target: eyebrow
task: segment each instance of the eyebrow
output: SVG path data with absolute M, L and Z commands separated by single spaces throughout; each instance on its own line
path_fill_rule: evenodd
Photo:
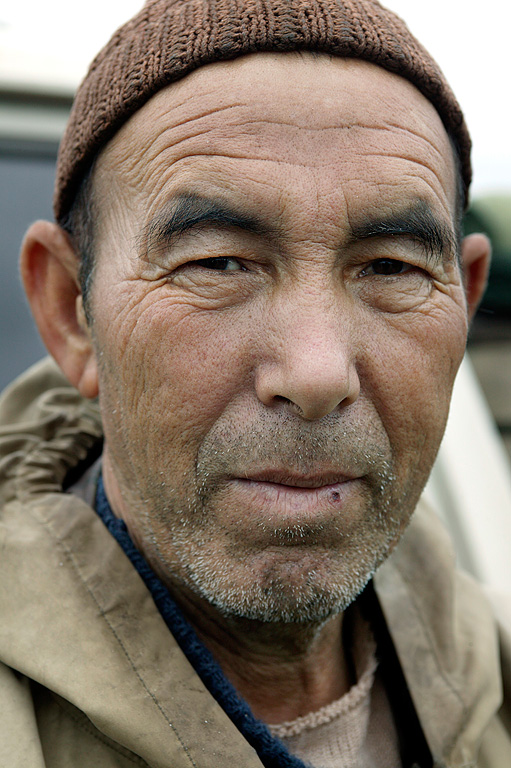
M 451 260 L 457 256 L 459 248 L 457 239 L 453 230 L 435 216 L 430 207 L 425 201 L 420 200 L 407 208 L 381 219 L 368 220 L 359 225 L 352 228 L 352 235 L 355 240 L 363 240 L 384 237 L 408 237 L 417 242 L 424 250 L 428 260 L 434 261 L 443 259 Z
M 145 244 L 147 254 L 169 246 L 181 235 L 207 225 L 228 229 L 239 229 L 258 236 L 276 236 L 277 232 L 242 210 L 236 209 L 219 199 L 194 193 L 184 193 L 178 195 L 155 216 L 143 230 L 141 239 Z M 458 241 L 452 229 L 436 217 L 427 202 L 420 200 L 394 214 L 380 218 L 369 219 L 351 228 L 351 237 L 353 241 L 383 238 L 408 237 L 417 242 L 423 249 L 429 261 L 452 260 L 459 251 Z
M 178 195 L 161 211 L 155 216 L 143 230 L 142 235 L 148 253 L 157 249 L 163 245 L 168 246 L 178 237 L 201 226 L 212 225 L 220 228 L 231 229 L 235 228 L 260 236 L 269 234 L 269 229 L 258 220 L 240 210 L 234 209 L 221 200 L 196 194 L 187 193 Z

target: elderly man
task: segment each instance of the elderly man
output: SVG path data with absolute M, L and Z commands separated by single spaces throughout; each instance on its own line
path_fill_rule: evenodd
M 459 107 L 436 65 L 395 16 L 371 0 L 150 0 L 99 55 L 79 91 L 60 153 L 55 202 L 57 223 L 37 222 L 29 229 L 22 248 L 22 277 L 40 332 L 57 365 L 44 362 L 11 387 L 0 405 L 2 448 L 0 764 L 7 766 L 276 767 L 510 766 L 511 744 L 503 715 L 497 629 L 478 587 L 454 572 L 446 536 L 419 499 L 443 435 L 454 377 L 464 352 L 468 324 L 484 289 L 489 253 L 487 238 L 477 235 L 461 240 L 460 221 L 470 182 L 470 142 Z

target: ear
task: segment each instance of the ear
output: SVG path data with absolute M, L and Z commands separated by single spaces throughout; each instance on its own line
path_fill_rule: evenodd
M 43 341 L 67 378 L 80 392 L 84 397 L 93 398 L 98 395 L 98 382 L 97 369 L 90 331 L 84 313 L 78 277 L 79 262 L 67 234 L 58 225 L 45 221 L 39 221 L 31 225 L 23 241 L 20 258 L 21 274 L 29 303 Z
M 473 317 L 486 288 L 491 258 L 491 245 L 487 236 L 483 234 L 472 234 L 463 239 L 461 251 L 461 256 L 464 272 L 465 291 L 467 302 L 469 320 Z

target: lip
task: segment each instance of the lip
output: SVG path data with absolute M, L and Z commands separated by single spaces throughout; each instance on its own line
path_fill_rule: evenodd
M 358 483 L 344 476 L 327 474 L 304 476 L 270 472 L 265 472 L 245 478 L 236 478 L 233 483 L 234 497 L 244 510 L 250 510 L 249 518 L 253 523 L 258 522 L 276 529 L 280 527 L 298 524 L 309 525 L 325 525 L 327 521 L 333 522 L 340 512 L 344 514 L 359 494 Z
M 247 482 L 272 485 L 292 489 L 314 489 L 329 488 L 333 486 L 341 485 L 356 478 L 352 476 L 335 472 L 326 472 L 306 474 L 294 474 L 287 471 L 270 470 L 250 474 L 236 479 Z
M 267 536 L 281 529 L 286 530 L 295 526 L 304 526 L 310 531 L 314 530 L 317 542 L 337 537 L 341 518 L 346 526 L 355 519 L 363 502 L 363 477 L 359 475 L 350 475 L 322 467 L 307 473 L 278 469 L 251 470 L 248 475 L 232 477 L 226 489 L 234 513 L 233 517 L 242 539 L 250 535 L 263 546 L 267 545 Z M 290 542 L 297 546 L 310 543 L 310 538 L 304 536 Z M 241 525 L 240 521 L 240 510 L 244 511 Z

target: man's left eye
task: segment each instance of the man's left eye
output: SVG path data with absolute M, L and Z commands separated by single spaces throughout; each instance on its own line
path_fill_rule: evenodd
M 394 259 L 385 259 L 378 259 L 372 262 L 363 270 L 362 274 L 367 275 L 390 276 L 402 274 L 412 270 L 413 266 L 405 262 Z
M 206 258 L 193 261 L 193 266 L 199 266 L 207 269 L 219 271 L 242 271 L 244 268 L 240 262 L 237 259 L 229 257 L 213 257 L 209 258 Z

